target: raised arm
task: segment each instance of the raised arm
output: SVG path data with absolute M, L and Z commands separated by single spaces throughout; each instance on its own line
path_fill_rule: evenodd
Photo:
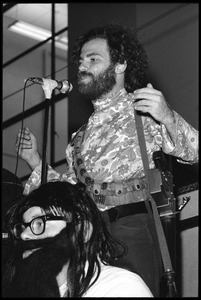
M 147 87 L 139 89 L 134 92 L 135 103 L 134 104 L 135 109 L 145 113 L 149 113 L 160 125 L 160 133 L 162 137 L 162 147 L 164 152 L 172 155 L 184 161 L 191 163 L 198 163 L 198 152 L 199 148 L 198 143 L 198 139 L 199 135 L 197 130 L 195 129 L 189 124 L 176 112 L 172 109 L 166 101 L 165 98 L 161 92 L 153 88 L 153 86 L 149 83 Z

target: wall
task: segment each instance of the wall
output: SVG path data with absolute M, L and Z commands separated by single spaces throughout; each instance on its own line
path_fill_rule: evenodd
M 198 4 L 193 4 L 166 3 L 162 4 L 137 4 L 137 27 L 141 29 L 139 33 L 142 41 L 148 53 L 150 61 L 150 71 L 152 81 L 156 88 L 162 91 L 170 105 L 188 121 L 192 125 L 198 129 Z

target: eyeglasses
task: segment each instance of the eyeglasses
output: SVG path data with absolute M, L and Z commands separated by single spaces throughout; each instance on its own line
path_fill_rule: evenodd
M 29 222 L 25 223 L 18 223 L 13 226 L 12 230 L 12 234 L 18 239 L 22 238 L 21 237 L 22 232 L 28 227 L 30 227 L 31 230 L 34 235 L 40 235 L 44 233 L 46 224 L 46 221 L 50 220 L 51 221 L 61 220 L 65 220 L 65 217 L 61 216 L 45 215 L 41 216 L 40 216 L 33 219 Z

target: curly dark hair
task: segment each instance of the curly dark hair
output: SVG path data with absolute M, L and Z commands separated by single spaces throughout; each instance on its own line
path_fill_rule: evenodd
M 127 27 L 122 25 L 114 24 L 110 24 L 105 26 L 92 29 L 84 35 L 77 38 L 72 55 L 73 62 L 77 64 L 79 60 L 80 56 L 81 50 L 84 44 L 89 41 L 96 38 L 101 38 L 106 40 L 108 44 L 111 62 L 114 64 L 118 63 L 122 64 L 125 62 L 127 63 L 127 67 L 125 73 L 125 88 L 128 92 L 132 92 L 136 89 L 144 86 L 146 82 L 146 71 L 148 67 L 148 61 L 146 53 L 142 45 L 138 40 L 136 31 L 132 28 Z
M 11 233 L 13 225 L 22 221 L 22 217 L 25 211 L 34 206 L 39 206 L 44 210 L 46 214 L 53 214 L 65 216 L 68 223 L 66 231 L 72 242 L 72 251 L 73 255 L 70 260 L 67 277 L 70 278 L 73 285 L 70 297 L 80 297 L 88 290 L 90 286 L 94 284 L 98 278 L 101 272 L 100 261 L 105 264 L 115 265 L 116 260 L 123 255 L 126 249 L 124 245 L 119 241 L 115 240 L 110 234 L 100 212 L 95 203 L 85 192 L 82 184 L 73 185 L 67 182 L 56 181 L 43 184 L 38 188 L 34 190 L 28 195 L 23 197 L 20 202 L 14 205 L 8 212 L 6 218 L 6 227 Z M 91 222 L 93 227 L 93 231 L 89 241 L 87 243 L 84 241 L 86 226 L 86 221 Z M 117 255 L 116 251 L 117 247 L 117 243 L 122 246 L 122 253 Z M 97 275 L 92 283 L 91 281 L 95 273 L 97 269 Z M 87 262 L 88 264 L 88 270 L 85 274 L 85 268 Z M 79 221 L 79 230 L 75 230 L 77 225 Z M 71 217 L 69 218 L 69 212 Z

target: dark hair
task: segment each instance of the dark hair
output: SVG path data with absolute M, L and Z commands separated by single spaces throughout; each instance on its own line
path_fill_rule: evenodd
M 146 53 L 139 41 L 135 30 L 128 27 L 115 24 L 110 24 L 105 26 L 92 29 L 84 35 L 79 37 L 76 41 L 74 48 L 72 57 L 74 62 L 78 63 L 80 56 L 81 50 L 84 44 L 89 41 L 96 38 L 101 38 L 106 40 L 108 45 L 110 56 L 111 62 L 114 64 L 118 63 L 123 64 L 126 60 L 127 66 L 125 73 L 125 89 L 129 92 L 133 92 L 135 89 L 143 87 L 145 84 L 145 73 L 148 66 L 148 62 Z
M 56 214 L 66 216 L 66 220 L 71 223 L 67 227 L 72 241 L 73 255 L 68 270 L 68 274 L 71 274 L 71 282 L 74 284 L 72 297 L 81 297 L 98 278 L 100 273 L 100 261 L 105 264 L 109 264 L 113 265 L 118 257 L 116 251 L 117 241 L 113 239 L 109 232 L 98 208 L 94 201 L 87 195 L 80 184 L 74 185 L 67 182 L 56 182 L 49 182 L 42 185 L 26 196 L 7 213 L 7 227 L 11 230 L 12 225 L 22 220 L 23 213 L 31 207 L 36 206 L 41 207 L 46 213 L 53 214 L 52 208 L 56 209 Z M 92 222 L 93 230 L 90 240 L 86 243 L 84 240 L 85 232 L 85 221 Z M 85 274 L 85 267 L 87 260 L 89 265 L 88 270 Z M 97 275 L 94 281 L 91 283 L 96 269 L 97 271 Z M 122 255 L 125 250 L 123 245 L 118 240 L 118 244 L 122 245 Z M 80 225 L 79 230 L 75 230 L 78 220 Z M 69 212 L 72 217 L 69 219 Z

